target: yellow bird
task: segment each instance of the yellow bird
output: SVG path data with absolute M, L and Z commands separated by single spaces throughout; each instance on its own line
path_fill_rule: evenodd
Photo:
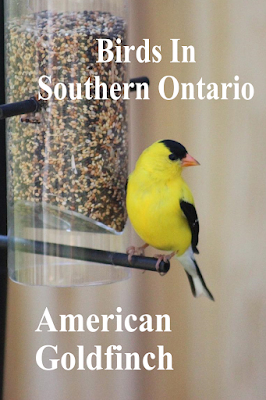
M 144 249 L 149 246 L 165 251 L 170 251 L 170 255 L 155 255 L 158 259 L 156 266 L 158 270 L 161 260 L 168 261 L 175 255 L 184 268 L 189 280 L 192 292 L 195 297 L 204 295 L 213 300 L 213 296 L 207 287 L 194 257 L 194 253 L 199 253 L 197 249 L 199 229 L 199 224 L 192 194 L 188 186 L 181 176 L 183 167 L 200 165 L 194 158 L 190 156 L 183 145 L 173 140 L 162 140 L 156 142 L 145 150 L 138 159 L 135 169 L 128 178 L 126 203 L 129 218 L 135 230 L 145 244 L 138 248 L 132 246 L 127 249 L 130 261 L 133 254 L 144 254 Z

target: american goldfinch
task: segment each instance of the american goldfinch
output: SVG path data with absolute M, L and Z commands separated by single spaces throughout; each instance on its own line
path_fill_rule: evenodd
M 126 203 L 129 218 L 135 230 L 145 244 L 139 248 L 129 247 L 127 251 L 130 260 L 133 254 L 144 254 L 144 249 L 149 246 L 165 251 L 170 251 L 170 255 L 156 255 L 158 260 L 156 265 L 158 269 L 161 260 L 168 261 L 175 255 L 184 268 L 189 280 L 192 292 L 195 297 L 203 295 L 214 301 L 213 296 L 207 287 L 194 257 L 194 253 L 199 253 L 197 249 L 199 229 L 199 224 L 192 194 L 188 186 L 183 179 L 181 175 L 184 167 L 200 165 L 195 159 L 190 156 L 183 145 L 173 140 L 162 140 L 156 142 L 145 150 L 138 159 L 135 169 L 128 178 Z

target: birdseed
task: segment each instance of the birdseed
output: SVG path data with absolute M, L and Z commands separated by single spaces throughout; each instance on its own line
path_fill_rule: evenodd
M 86 100 L 71 100 L 67 97 L 60 101 L 53 98 L 46 102 L 38 118 L 38 123 L 32 123 L 28 115 L 24 119 L 19 116 L 8 119 L 7 127 L 9 174 L 9 202 L 23 205 L 22 209 L 25 217 L 32 214 L 32 206 L 38 218 L 42 214 L 44 205 L 56 216 L 59 210 L 62 219 L 66 218 L 76 230 L 94 230 L 90 221 L 97 221 L 118 232 L 123 230 L 127 218 L 125 204 L 125 186 L 128 170 L 127 116 L 126 103 L 122 97 L 118 100 Z M 97 38 L 110 38 L 115 46 L 117 37 L 125 44 L 125 20 L 106 12 L 92 11 L 55 13 L 44 11 L 32 15 L 11 19 L 7 26 L 7 102 L 21 101 L 37 95 L 39 89 L 38 80 L 41 75 L 51 75 L 51 87 L 59 82 L 84 84 L 89 77 L 97 76 L 110 87 L 113 82 L 123 83 L 127 81 L 126 69 L 124 63 L 96 63 L 98 48 Z M 90 92 L 94 94 L 94 85 Z

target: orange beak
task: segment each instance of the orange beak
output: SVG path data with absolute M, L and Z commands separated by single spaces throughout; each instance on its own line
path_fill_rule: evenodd
M 185 158 L 182 159 L 181 166 L 184 167 L 193 166 L 197 166 L 201 164 L 193 158 L 193 157 L 188 154 L 187 154 Z

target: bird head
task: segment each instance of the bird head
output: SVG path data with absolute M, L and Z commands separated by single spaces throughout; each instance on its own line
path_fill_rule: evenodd
M 166 177 L 176 176 L 181 174 L 183 168 L 190 166 L 195 166 L 199 165 L 199 162 L 189 155 L 185 147 L 181 144 L 173 140 L 161 140 L 156 142 L 149 147 L 143 152 L 138 161 L 137 166 L 143 168 L 147 170 L 151 173 L 157 174 L 158 176 L 163 175 Z

